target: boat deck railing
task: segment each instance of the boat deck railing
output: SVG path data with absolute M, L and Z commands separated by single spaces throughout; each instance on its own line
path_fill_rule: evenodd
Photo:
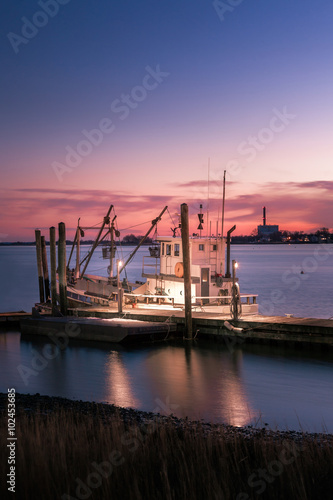
M 175 302 L 175 297 L 173 296 L 165 295 L 157 294 L 159 295 L 145 294 L 124 293 L 124 296 L 129 297 L 132 301 L 134 297 L 134 303 L 137 303 L 139 298 L 142 298 L 148 304 L 150 301 L 150 299 L 156 299 L 157 304 L 160 304 L 166 300 L 166 299 L 171 301 L 171 305 L 174 306 Z
M 179 296 L 173 296 L 165 294 L 138 294 L 125 292 L 123 295 L 133 304 L 137 304 L 139 301 L 147 304 L 152 303 L 159 304 L 168 304 L 174 307 L 179 304 Z M 68 297 L 80 302 L 84 302 L 88 305 L 99 304 L 105 306 L 110 305 L 110 302 L 114 302 L 118 300 L 118 293 L 116 289 L 108 296 L 99 296 L 95 294 L 86 292 L 82 293 L 75 293 L 68 291 Z M 192 296 L 192 305 L 230 305 L 232 299 L 232 295 L 227 295 L 219 296 L 213 295 L 215 296 Z M 245 305 L 257 305 L 257 294 L 243 294 L 240 294 L 241 303 Z
M 153 256 L 143 256 L 142 267 L 142 276 L 146 276 L 145 275 L 156 278 L 158 276 L 160 269 L 159 261 L 159 257 Z M 154 272 L 150 271 L 154 270 Z
M 166 301 L 171 301 L 171 305 L 174 306 L 176 298 L 175 296 L 156 294 L 157 295 L 149 294 L 143 294 L 125 293 L 124 296 L 128 297 L 134 304 L 138 303 L 138 299 L 144 299 L 145 303 L 149 304 L 152 300 L 158 304 L 164 303 Z M 231 295 L 223 296 L 215 296 L 192 296 L 192 303 L 195 304 L 198 300 L 200 305 L 207 304 L 207 302 L 212 304 L 223 305 L 229 305 L 233 297 Z M 248 305 L 257 303 L 258 294 L 240 294 L 240 298 L 242 303 Z
M 199 300 L 201 305 L 202 305 L 206 302 L 207 303 L 211 298 L 215 304 L 222 305 L 226 305 L 230 304 L 232 299 L 233 299 L 233 296 L 229 295 L 225 295 L 227 296 L 202 296 L 200 297 L 196 296 L 196 299 Z M 257 300 L 258 294 L 240 294 L 240 299 L 242 304 L 246 304 L 248 305 L 252 304 L 256 305 L 257 304 Z M 252 302 L 251 303 L 251 298 L 252 298 Z M 241 299 L 246 299 L 246 302 L 245 300 Z

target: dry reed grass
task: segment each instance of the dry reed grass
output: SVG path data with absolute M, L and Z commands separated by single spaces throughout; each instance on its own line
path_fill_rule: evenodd
M 199 425 L 193 426 L 185 421 L 178 427 L 174 422 L 126 423 L 121 415 L 116 413 L 112 416 L 84 414 L 60 407 L 52 412 L 33 412 L 29 415 L 22 413 L 17 417 L 16 480 L 16 499 L 90 499 L 153 500 L 189 499 L 194 500 L 264 499 L 277 500 L 285 499 L 302 500 L 332 498 L 333 484 L 332 474 L 333 464 L 333 450 L 331 438 L 318 442 L 313 439 L 303 439 L 298 444 L 293 441 L 265 435 L 248 438 L 223 428 L 220 433 L 205 433 Z M 2 453 L 1 480 L 1 498 L 15 498 L 8 491 L 4 479 L 9 470 Z M 6 449 L 7 419 L 5 414 L 1 419 L 1 450 Z

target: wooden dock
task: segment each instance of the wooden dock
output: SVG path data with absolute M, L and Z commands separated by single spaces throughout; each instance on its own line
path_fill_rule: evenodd
M 65 338 L 70 339 L 85 340 L 101 342 L 125 343 L 149 341 L 164 340 L 177 329 L 177 325 L 173 323 L 144 321 L 131 318 L 112 318 L 80 317 L 66 316 L 60 317 L 44 316 L 24 319 L 20 320 L 20 327 L 22 335 L 36 335 L 45 336 L 54 341 Z
M 236 321 L 230 319 L 229 315 L 214 314 L 203 311 L 192 312 L 193 334 L 196 338 L 205 338 L 224 339 L 229 342 L 233 338 L 237 338 L 237 342 L 262 342 L 270 343 L 280 342 L 324 345 L 333 347 L 333 320 L 327 319 L 305 318 L 272 316 L 252 315 L 245 316 Z M 168 321 L 177 325 L 177 333 L 181 332 L 184 328 L 185 323 L 184 312 L 176 309 L 160 310 L 148 309 L 125 309 L 121 317 L 144 321 L 163 322 Z M 104 318 L 118 317 L 118 313 L 101 309 L 83 309 L 69 310 L 69 314 L 75 314 L 75 316 L 86 316 Z M 225 326 L 225 322 L 243 330 L 241 331 L 231 331 Z
M 19 326 L 19 323 L 21 319 L 31 318 L 32 314 L 33 313 L 28 313 L 23 311 L 19 311 L 17 312 L 4 312 L 0 313 L 0 327 L 17 326 Z
M 230 315 L 215 314 L 207 311 L 192 311 L 193 334 L 194 338 L 210 338 L 216 340 L 223 340 L 227 343 L 237 343 L 250 342 L 271 343 L 306 344 L 333 347 L 333 320 L 327 319 L 250 315 L 245 316 L 235 321 L 230 319 Z M 174 326 L 170 337 L 183 337 L 185 325 L 184 311 L 180 309 L 125 308 L 120 316 L 117 310 L 108 310 L 104 308 L 82 308 L 80 309 L 69 309 L 68 314 L 77 318 L 92 317 L 106 319 L 121 317 L 133 320 L 158 323 L 162 324 L 166 322 Z M 19 326 L 20 320 L 33 317 L 31 313 L 21 312 L 0 313 L 0 327 Z M 230 330 L 230 325 L 243 331 L 235 330 Z M 229 327 L 226 327 L 225 322 Z

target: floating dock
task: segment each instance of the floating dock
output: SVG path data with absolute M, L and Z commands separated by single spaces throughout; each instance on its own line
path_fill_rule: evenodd
M 192 312 L 193 334 L 196 338 L 203 338 L 226 339 L 229 343 L 231 338 L 236 338 L 239 343 L 246 341 L 251 342 L 277 342 L 313 344 L 333 346 L 333 320 L 327 319 L 250 315 L 245 316 L 237 320 L 232 320 L 229 316 L 202 311 L 200 312 Z M 166 321 L 177 326 L 176 333 L 184 332 L 185 319 L 183 310 L 167 309 L 162 310 L 148 309 L 125 309 L 121 317 L 149 322 L 162 323 Z M 69 310 L 69 314 L 74 314 L 79 317 L 89 316 L 99 318 L 109 318 L 118 316 L 118 312 L 108 312 L 102 309 L 83 309 Z M 231 325 L 234 330 L 229 330 Z
M 17 326 L 19 325 L 21 319 L 25 319 L 31 317 L 33 313 L 28 313 L 23 311 L 20 311 L 16 312 L 4 312 L 0 313 L 0 327 Z
M 5 327 L 19 326 L 23 334 L 49 335 L 50 331 L 62 331 L 68 325 L 82 324 L 82 334 L 77 337 L 79 339 L 118 342 L 128 341 L 153 340 L 179 337 L 183 337 L 185 325 L 184 311 L 180 309 L 154 309 L 150 308 L 140 309 L 127 308 L 120 316 L 116 310 L 107 310 L 103 308 L 68 309 L 69 316 L 61 318 L 54 318 L 46 316 L 39 318 L 33 318 L 31 313 L 19 312 L 0 313 L 0 326 Z M 223 339 L 227 342 L 241 343 L 245 342 L 303 344 L 333 347 L 333 319 L 327 319 L 253 315 L 248 315 L 236 320 L 230 319 L 230 315 L 215 314 L 204 311 L 192 311 L 193 334 L 195 338 L 210 338 L 216 340 Z M 112 324 L 109 320 L 118 318 L 122 325 L 118 332 L 113 322 L 113 334 L 110 328 Z
M 131 319 L 115 318 L 104 319 L 93 317 L 44 317 L 34 317 L 20 320 L 20 327 L 22 335 L 33 335 L 46 336 L 51 339 L 65 337 L 70 339 L 99 341 L 103 342 L 124 343 L 161 340 L 165 340 L 172 333 L 176 331 L 177 326 L 168 322 L 154 322 Z

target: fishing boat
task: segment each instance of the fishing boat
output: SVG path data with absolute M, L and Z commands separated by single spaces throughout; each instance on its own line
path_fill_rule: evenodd
M 124 262 L 116 257 L 119 247 L 115 245 L 115 241 L 120 235 L 115 226 L 116 217 L 113 213 L 114 209 L 111 205 L 98 230 L 98 234 L 88 254 L 81 261 L 80 250 L 80 242 L 85 229 L 78 224 L 74 242 L 67 266 L 67 297 L 69 307 L 96 307 L 115 308 L 120 303 L 133 308 L 183 308 L 185 303 L 184 290 L 184 276 L 183 249 L 180 224 L 171 230 L 171 236 L 158 236 L 157 225 L 168 207 L 164 207 L 160 214 L 152 221 L 149 230 Z M 241 294 L 236 273 L 238 263 L 230 258 L 230 236 L 236 225 L 228 231 L 226 238 L 218 234 L 203 236 L 203 216 L 200 209 L 198 232 L 189 237 L 191 279 L 191 300 L 193 309 L 214 313 L 229 314 L 233 317 L 258 313 L 257 294 Z M 154 229 L 155 231 L 154 243 L 149 246 L 149 254 L 143 258 L 142 281 L 129 282 L 123 273 L 139 248 L 144 244 Z M 103 258 L 108 260 L 108 277 L 103 277 L 85 273 L 93 253 L 98 245 L 102 245 Z M 76 247 L 76 265 L 71 269 L 71 260 Z

